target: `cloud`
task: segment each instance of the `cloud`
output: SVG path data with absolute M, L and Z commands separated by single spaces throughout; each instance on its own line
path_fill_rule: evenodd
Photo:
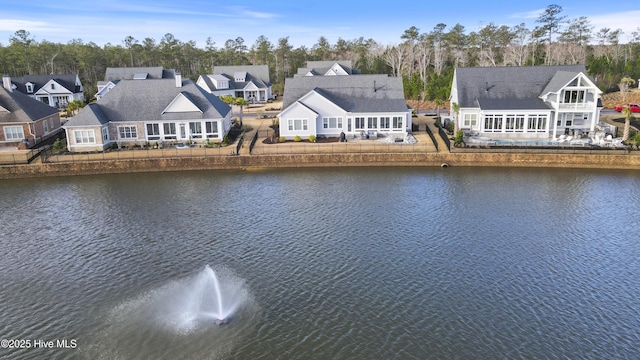
M 589 16 L 588 17 L 591 23 L 595 28 L 595 32 L 603 28 L 610 28 L 611 30 L 620 29 L 628 36 L 630 36 L 632 32 L 639 31 L 640 26 L 637 19 L 640 18 L 640 10 L 632 10 L 624 12 L 619 12 L 604 14 Z M 622 35 L 624 39 L 626 36 Z
M 248 10 L 247 7 L 241 6 L 234 6 L 230 7 L 226 7 L 230 10 L 238 14 L 243 17 L 248 17 L 256 19 L 270 19 L 279 17 L 279 15 L 274 13 L 260 12 L 258 11 Z
M 41 31 L 45 30 L 49 31 L 52 27 L 51 25 L 45 22 L 39 21 L 34 21 L 19 19 L 0 19 L 0 31 L 16 31 L 20 29 L 26 29 L 29 31 L 34 30 Z
M 539 18 L 541 14 L 546 10 L 544 9 L 539 9 L 535 10 L 532 10 L 532 11 L 516 13 L 509 15 L 510 18 L 523 19 L 535 19 Z

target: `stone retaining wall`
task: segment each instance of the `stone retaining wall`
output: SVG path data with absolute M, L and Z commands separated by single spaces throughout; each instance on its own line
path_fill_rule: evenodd
M 360 154 L 322 154 L 219 156 L 180 158 L 164 158 L 92 161 L 65 163 L 52 163 L 21 165 L 0 166 L 0 179 L 23 178 L 49 176 L 86 175 L 95 174 L 143 172 L 223 169 L 274 168 L 321 167 L 382 166 L 414 166 L 439 167 L 445 164 L 452 167 L 459 166 L 524 167 L 594 168 L 613 169 L 640 169 L 640 155 L 633 153 L 623 153 L 619 155 L 575 154 L 564 154 L 560 153 L 548 154 L 514 153 L 470 153 L 384 154 L 358 153 Z

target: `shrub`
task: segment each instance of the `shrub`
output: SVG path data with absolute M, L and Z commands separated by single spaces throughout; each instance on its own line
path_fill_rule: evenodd
M 53 144 L 53 150 L 57 152 L 60 152 L 64 150 L 66 145 L 65 142 L 58 138 L 55 141 Z
M 442 125 L 442 121 L 440 117 L 436 117 L 435 120 L 435 126 L 437 127 L 441 127 Z
M 279 138 L 279 142 L 283 143 L 287 140 L 286 139 L 284 136 L 280 136 Z
M 228 134 L 224 136 L 223 141 L 224 142 L 222 142 L 224 146 L 230 145 L 229 144 L 229 138 Z
M 455 135 L 454 142 L 454 144 L 462 144 L 463 142 L 464 137 L 464 133 L 462 130 L 458 130 Z
M 317 142 L 316 141 L 316 136 L 314 135 L 309 135 L 309 141 L 313 143 Z
M 455 128 L 455 124 L 454 123 L 450 121 L 451 122 L 447 122 L 445 125 L 446 130 L 450 133 L 453 133 Z
M 300 142 L 302 139 L 301 140 L 300 136 L 296 135 L 293 140 L 296 142 Z

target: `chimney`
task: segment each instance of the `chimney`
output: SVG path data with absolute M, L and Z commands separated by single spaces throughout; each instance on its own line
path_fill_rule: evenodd
M 176 87 L 181 88 L 182 86 L 182 78 L 180 73 L 178 72 L 176 72 L 175 75 L 175 79 Z
M 11 78 L 8 74 L 4 74 L 2 78 L 3 87 L 9 92 L 12 92 L 12 87 Z

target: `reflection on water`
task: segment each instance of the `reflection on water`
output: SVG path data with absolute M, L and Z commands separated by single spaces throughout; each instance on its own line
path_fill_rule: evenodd
M 286 359 L 333 358 L 633 358 L 640 339 L 640 245 L 633 232 L 639 223 L 640 176 L 638 172 L 552 169 L 313 169 L 254 172 L 202 172 L 137 174 L 0 181 L 3 227 L 0 237 L 0 275 L 4 285 L 0 289 L 0 334 L 9 339 L 77 339 L 77 349 L 0 349 L 0 356 L 29 359 L 72 356 L 80 358 L 189 358 Z M 249 297 L 228 325 L 198 323 L 184 331 L 171 331 L 177 301 L 207 264 L 235 278 Z

